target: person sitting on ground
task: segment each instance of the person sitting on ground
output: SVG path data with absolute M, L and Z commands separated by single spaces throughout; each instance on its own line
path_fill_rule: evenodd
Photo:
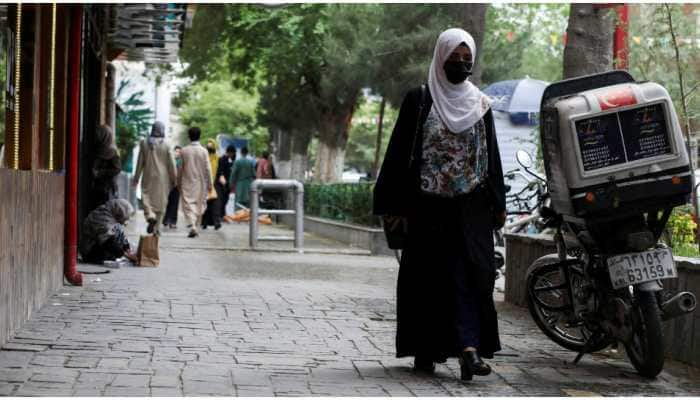
M 125 257 L 135 262 L 136 258 L 126 237 L 124 230 L 124 226 L 133 212 L 133 208 L 129 202 L 123 199 L 112 199 L 95 209 L 88 215 L 83 224 L 80 243 L 80 252 L 84 262 L 101 264 L 106 261 Z

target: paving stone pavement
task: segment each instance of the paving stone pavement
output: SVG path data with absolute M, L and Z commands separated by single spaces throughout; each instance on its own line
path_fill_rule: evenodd
M 460 381 L 456 359 L 439 365 L 434 376 L 413 373 L 410 359 L 394 357 L 396 261 L 389 257 L 269 252 L 222 251 L 245 226 L 226 225 L 221 232 L 206 231 L 195 241 L 183 241 L 184 230 L 164 233 L 160 268 L 122 268 L 103 275 L 84 275 L 84 287 L 62 287 L 0 351 L 0 395 L 27 396 L 202 396 L 213 395 L 244 396 L 532 396 L 641 395 L 667 396 L 700 394 L 700 373 L 695 369 L 671 362 L 657 380 L 640 378 L 620 354 L 610 351 L 585 357 L 577 367 L 570 364 L 575 355 L 546 340 L 523 309 L 498 302 L 503 351 L 491 363 L 495 373 L 469 382 Z

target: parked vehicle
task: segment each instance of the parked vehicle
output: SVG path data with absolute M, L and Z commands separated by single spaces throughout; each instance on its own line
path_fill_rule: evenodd
M 697 302 L 693 293 L 664 294 L 662 280 L 678 278 L 671 250 L 658 241 L 673 208 L 686 203 L 691 190 L 689 162 L 675 110 L 665 89 L 656 83 L 637 83 L 623 70 L 558 82 L 547 87 L 542 99 L 540 127 L 550 205 L 541 205 L 539 213 L 545 226 L 554 229 L 557 252 L 537 259 L 527 270 L 527 300 L 530 313 L 541 330 L 552 340 L 563 347 L 578 353 L 574 361 L 578 362 L 584 354 L 598 351 L 613 343 L 622 343 L 631 362 L 640 375 L 651 378 L 662 372 L 664 361 L 664 342 L 662 322 L 694 311 Z M 525 170 L 532 169 L 532 160 L 526 152 L 518 152 L 518 161 Z

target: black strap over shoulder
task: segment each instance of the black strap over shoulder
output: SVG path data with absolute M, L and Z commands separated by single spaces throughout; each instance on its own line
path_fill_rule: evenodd
M 421 129 L 423 120 L 423 114 L 425 106 L 427 95 L 427 85 L 422 83 L 420 92 L 421 92 L 416 122 L 416 126 L 414 131 L 414 135 L 409 160 L 408 168 L 410 169 L 413 164 L 415 159 L 417 139 Z

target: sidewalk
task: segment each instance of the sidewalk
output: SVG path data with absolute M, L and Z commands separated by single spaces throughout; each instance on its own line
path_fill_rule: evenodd
M 575 355 L 551 343 L 536 327 L 525 310 L 498 303 L 503 352 L 491 362 L 495 373 L 466 383 L 460 382 L 457 360 L 439 365 L 434 377 L 412 373 L 411 360 L 394 358 L 396 259 L 346 254 L 323 254 L 343 245 L 307 235 L 307 244 L 319 252 L 247 252 L 247 225 L 225 225 L 221 231 L 205 230 L 198 239 L 187 239 L 184 227 L 174 232 L 166 230 L 162 238 L 160 268 L 121 268 L 106 274 L 84 275 L 84 287 L 64 287 L 56 293 L 0 351 L 0 395 L 102 396 L 195 396 L 218 395 L 253 396 L 452 396 L 627 395 L 648 396 L 697 395 L 700 391 L 700 372 L 671 362 L 657 380 L 641 379 L 620 354 L 608 353 L 585 357 L 578 366 L 569 365 Z M 102 269 L 83 265 L 79 269 L 96 271 Z M 278 243 L 273 246 L 292 248 L 290 243 Z

